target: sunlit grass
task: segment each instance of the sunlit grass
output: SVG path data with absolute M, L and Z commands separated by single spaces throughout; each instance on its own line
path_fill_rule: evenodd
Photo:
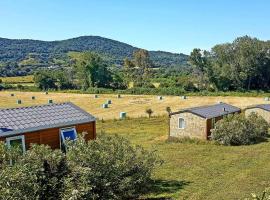
M 153 148 L 157 150 L 164 163 L 160 168 L 155 171 L 154 179 L 157 180 L 153 190 L 146 197 L 156 199 L 161 198 L 184 199 L 211 199 L 215 200 L 224 199 L 242 199 L 249 196 L 251 192 L 259 192 L 264 190 L 264 188 L 270 186 L 270 143 L 266 142 L 254 145 L 248 146 L 229 147 L 217 145 L 210 142 L 195 143 L 189 142 L 181 142 L 177 143 L 171 142 L 167 142 L 168 128 L 167 117 L 130 119 L 121 121 L 110 120 L 103 122 L 98 122 L 97 127 L 98 132 L 104 131 L 108 134 L 119 134 L 129 139 L 135 144 L 142 145 L 147 148 Z

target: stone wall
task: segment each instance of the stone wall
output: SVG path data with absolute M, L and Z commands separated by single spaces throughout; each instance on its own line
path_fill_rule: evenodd
M 250 109 L 246 109 L 245 112 L 245 116 L 247 116 L 253 112 L 254 112 L 261 116 L 269 123 L 270 123 L 270 112 L 260 108 L 248 108 Z
M 194 138 L 205 139 L 207 138 L 206 131 L 207 127 L 206 126 L 206 119 L 198 116 L 194 114 L 188 112 L 184 112 L 184 113 L 175 114 L 171 116 L 170 121 L 170 136 L 173 137 L 187 137 Z M 179 122 L 178 124 L 179 118 L 183 118 L 185 121 L 185 128 L 181 129 L 179 127 Z

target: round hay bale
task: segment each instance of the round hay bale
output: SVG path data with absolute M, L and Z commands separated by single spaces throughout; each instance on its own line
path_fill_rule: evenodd
M 107 107 L 108 109 L 108 104 L 104 103 L 106 104 L 102 104 L 102 108 L 106 109 Z
M 107 100 L 107 104 L 112 104 L 112 101 L 111 100 Z
M 121 119 L 125 119 L 127 115 L 126 112 L 120 112 L 119 117 Z
M 163 97 L 162 96 L 158 96 L 158 100 L 163 100 Z

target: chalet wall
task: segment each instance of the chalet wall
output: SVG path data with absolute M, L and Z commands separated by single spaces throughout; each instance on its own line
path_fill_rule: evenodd
M 86 132 L 85 138 L 87 141 L 91 139 L 95 139 L 96 135 L 96 127 L 95 122 L 90 122 L 90 123 L 71 125 L 65 127 L 53 128 L 29 133 L 19 134 L 17 135 L 24 135 L 25 139 L 26 149 L 29 149 L 31 144 L 35 143 L 36 144 L 41 144 L 48 145 L 53 149 L 61 148 L 60 147 L 60 135 L 59 129 L 64 128 L 75 126 L 78 134 L 85 132 Z M 4 138 L 0 138 L 0 140 L 4 141 L 6 139 Z
M 249 108 L 245 110 L 245 116 L 247 116 L 251 114 L 253 112 L 254 112 L 261 116 L 269 123 L 270 123 L 270 112 L 260 108 Z
M 207 126 L 206 125 L 206 119 L 198 116 L 194 114 L 188 112 L 184 112 L 184 113 L 175 114 L 171 116 L 170 121 L 170 136 L 173 137 L 188 137 L 193 138 L 206 139 L 206 130 Z M 179 129 L 179 125 L 178 122 L 180 117 L 184 119 L 185 121 L 185 128 L 183 129 Z

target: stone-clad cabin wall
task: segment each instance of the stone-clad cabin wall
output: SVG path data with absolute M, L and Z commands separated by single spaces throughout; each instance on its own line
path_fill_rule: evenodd
M 171 115 L 170 120 L 170 137 L 188 137 L 193 138 L 206 139 L 207 137 L 206 132 L 207 126 L 206 119 L 196 115 L 188 112 L 183 112 L 185 113 L 182 113 Z M 185 122 L 185 128 L 181 129 L 179 127 L 179 118 L 183 118 Z
M 249 108 L 245 110 L 245 116 L 247 116 L 251 114 L 253 112 L 257 113 L 258 115 L 262 117 L 269 123 L 270 123 L 270 112 L 260 108 Z

